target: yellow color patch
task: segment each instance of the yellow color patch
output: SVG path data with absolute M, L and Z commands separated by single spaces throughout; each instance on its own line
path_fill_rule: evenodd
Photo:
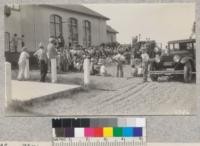
M 111 127 L 106 127 L 104 128 L 103 129 L 103 136 L 106 137 L 113 137 L 113 128 Z

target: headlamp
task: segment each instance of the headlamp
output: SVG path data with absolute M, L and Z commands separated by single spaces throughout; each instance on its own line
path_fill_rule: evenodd
M 179 55 L 175 55 L 173 58 L 174 62 L 176 62 L 176 63 L 180 61 L 180 56 Z

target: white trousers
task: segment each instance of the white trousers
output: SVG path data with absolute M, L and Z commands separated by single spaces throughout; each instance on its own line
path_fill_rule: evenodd
M 56 57 L 55 59 L 51 59 L 51 82 L 53 83 L 57 82 L 57 68 Z
M 29 64 L 29 60 L 27 58 L 26 61 L 23 61 L 18 64 L 19 66 L 19 70 L 17 79 L 19 80 L 28 79 L 30 78 Z

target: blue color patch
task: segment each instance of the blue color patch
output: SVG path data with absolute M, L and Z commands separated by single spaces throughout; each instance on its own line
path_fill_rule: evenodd
M 128 127 L 124 127 L 123 130 L 123 137 L 133 137 L 133 128 Z
M 143 136 L 142 127 L 134 127 L 133 132 L 133 136 L 136 137 L 142 137 Z

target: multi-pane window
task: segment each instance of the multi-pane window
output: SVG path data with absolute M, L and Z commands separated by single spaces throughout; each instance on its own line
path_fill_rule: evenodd
M 20 11 L 20 5 L 18 4 L 7 4 L 7 6 L 11 8 L 11 9 L 16 11 Z
M 70 18 L 69 21 L 69 42 L 73 45 L 78 44 L 78 23 L 77 19 L 73 18 Z
M 91 46 L 91 25 L 90 21 L 86 20 L 84 20 L 83 23 L 84 36 L 83 39 L 83 45 L 86 47 Z
M 61 17 L 57 15 L 51 15 L 50 18 L 50 36 L 57 37 L 61 34 L 62 36 L 62 17 Z
M 5 50 L 6 52 L 10 52 L 10 33 L 9 32 L 5 32 Z

